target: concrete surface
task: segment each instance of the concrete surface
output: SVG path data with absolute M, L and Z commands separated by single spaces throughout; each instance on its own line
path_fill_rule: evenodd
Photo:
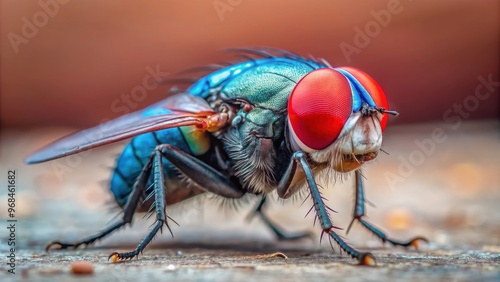
M 337 250 L 332 251 L 326 239 L 319 245 L 319 228 L 312 226 L 313 216 L 304 217 L 312 203 L 271 201 L 266 213 L 285 230 L 292 232 L 307 230 L 315 232 L 314 238 L 288 242 L 278 242 L 259 219 L 245 220 L 254 204 L 243 204 L 235 210 L 229 202 L 222 206 L 220 200 L 203 197 L 167 209 L 180 226 L 173 225 L 174 239 L 166 232 L 156 238 L 140 258 L 114 265 L 106 259 L 111 252 L 132 250 L 149 229 L 153 221 L 137 216 L 133 225 L 117 232 L 91 248 L 81 250 L 44 252 L 45 244 L 53 239 L 72 241 L 98 232 L 117 215 L 105 182 L 109 177 L 114 155 L 120 151 L 121 145 L 99 148 L 84 156 L 62 159 L 40 165 L 24 166 L 21 160 L 35 149 L 72 130 L 51 128 L 24 132 L 11 130 L 1 132 L 0 187 L 7 187 L 7 170 L 16 169 L 17 175 L 16 206 L 16 274 L 8 274 L 7 189 L 0 190 L 0 281 L 134 281 L 138 280 L 163 281 L 333 281 L 337 280 L 356 281 L 500 281 L 500 125 L 498 121 L 466 122 L 456 129 L 444 123 L 392 127 L 387 130 L 383 147 L 390 155 L 382 154 L 365 169 L 367 197 L 376 207 L 368 207 L 368 220 L 396 238 L 407 239 L 416 235 L 426 236 L 431 241 L 418 251 L 383 245 L 359 225 L 355 225 L 348 236 L 339 231 L 353 246 L 372 252 L 378 261 L 375 267 L 357 267 L 354 260 Z M 345 229 L 351 218 L 353 195 L 351 179 L 342 183 L 325 185 L 325 194 L 330 204 L 338 213 L 333 215 L 334 222 Z M 91 261 L 95 272 L 89 276 L 71 275 L 71 261 Z M 416 144 L 429 143 L 435 129 L 442 129 L 446 140 L 431 144 L 425 152 Z M 288 258 L 266 258 L 262 255 L 283 252 Z

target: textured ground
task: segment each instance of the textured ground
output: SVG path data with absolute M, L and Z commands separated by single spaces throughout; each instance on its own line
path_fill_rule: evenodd
M 2 131 L 0 175 L 1 187 L 6 187 L 7 169 L 17 169 L 16 212 L 16 275 L 7 274 L 6 254 L 10 251 L 7 245 L 7 194 L 4 188 L 0 191 L 0 281 L 22 280 L 53 281 L 83 279 L 71 273 L 71 262 L 81 260 L 92 262 L 94 273 L 83 280 L 132 281 L 139 279 L 175 281 L 221 281 L 256 280 L 265 281 L 342 280 L 469 281 L 500 281 L 500 161 L 499 122 L 468 122 L 455 129 L 439 123 L 390 128 L 385 137 L 384 148 L 390 155 L 383 154 L 365 169 L 367 197 L 376 207 L 368 207 L 369 220 L 395 237 L 406 239 L 418 234 L 427 237 L 431 242 L 417 251 L 385 246 L 357 225 L 346 238 L 354 246 L 371 252 L 377 257 L 377 267 L 358 267 L 351 258 L 333 251 L 325 239 L 320 246 L 318 226 L 312 227 L 313 216 L 304 217 L 311 204 L 308 200 L 301 206 L 301 200 L 285 204 L 273 200 L 265 212 L 289 232 L 309 230 L 317 233 L 314 237 L 293 242 L 277 242 L 259 219 L 245 220 L 253 205 L 243 205 L 237 210 L 227 207 L 221 208 L 220 202 L 213 199 L 193 200 L 168 209 L 169 213 L 181 226 L 173 225 L 174 239 L 167 233 L 160 235 L 138 260 L 116 264 L 106 261 L 110 252 L 131 250 L 147 232 L 153 220 L 136 217 L 133 227 L 122 230 L 89 249 L 46 253 L 43 249 L 46 243 L 54 239 L 74 240 L 96 232 L 111 221 L 117 213 L 110 208 L 111 197 L 102 182 L 108 179 L 115 154 L 119 152 L 120 146 L 103 147 L 83 157 L 68 158 L 41 165 L 25 166 L 20 162 L 30 151 L 69 131 L 61 129 L 47 129 L 28 132 Z M 327 186 L 325 194 L 331 207 L 339 212 L 332 217 L 336 224 L 344 228 L 348 225 L 352 208 L 352 185 L 351 180 Z M 435 128 L 442 129 L 446 138 L 440 142 L 429 141 Z M 266 258 L 261 256 L 279 251 L 289 258 Z

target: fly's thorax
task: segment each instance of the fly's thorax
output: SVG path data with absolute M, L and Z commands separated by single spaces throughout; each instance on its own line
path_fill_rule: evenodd
M 238 73 L 237 75 L 232 76 L 232 78 L 221 90 L 220 96 L 224 99 L 231 99 L 244 98 L 255 104 L 268 108 L 278 110 L 286 107 L 290 94 L 293 88 L 300 79 L 315 68 L 320 67 L 319 65 L 310 62 L 306 63 L 299 61 L 282 58 L 278 59 L 266 59 L 253 62 L 254 66 Z
M 224 148 L 233 166 L 234 172 L 246 189 L 253 192 L 268 192 L 276 188 L 276 181 L 274 177 L 274 171 L 278 147 L 283 138 L 284 122 L 284 117 L 280 116 L 270 109 L 255 108 L 248 112 L 240 111 L 234 120 L 232 125 L 222 137 Z
M 342 131 L 338 139 L 327 148 L 309 153 L 311 160 L 320 164 L 328 163 L 328 166 L 339 172 L 348 172 L 360 168 L 366 162 L 372 160 L 377 156 L 382 144 L 382 129 L 380 125 L 380 115 L 363 115 L 359 113 L 355 113 Z

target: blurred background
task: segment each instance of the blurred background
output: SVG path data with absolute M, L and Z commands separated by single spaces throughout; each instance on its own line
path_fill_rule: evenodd
M 106 187 L 112 165 L 123 144 L 105 146 L 83 156 L 75 156 L 35 166 L 26 166 L 21 162 L 30 152 L 63 135 L 145 107 L 165 97 L 170 86 L 157 84 L 143 92 L 145 79 L 150 76 L 170 76 L 189 68 L 233 60 L 232 56 L 220 51 L 234 47 L 268 46 L 326 59 L 334 66 L 350 65 L 364 70 L 377 80 L 388 96 L 391 108 L 400 112 L 400 117 L 392 117 L 384 138 L 384 148 L 390 155 L 383 154 L 366 168 L 368 199 L 378 207 L 369 209 L 370 220 L 398 237 L 427 236 L 436 248 L 472 248 L 500 252 L 500 202 L 499 67 L 499 2 L 495 0 L 472 1 L 394 0 L 360 1 L 260 1 L 234 0 L 196 1 L 72 1 L 68 0 L 12 1 L 1 1 L 1 50 L 0 99 L 1 109 L 0 180 L 5 183 L 7 168 L 18 170 L 18 216 L 26 228 L 19 231 L 25 245 L 40 250 L 44 243 L 55 238 L 73 240 L 98 230 L 112 218 L 104 204 L 112 199 Z M 203 241 L 205 237 L 274 240 L 258 219 L 249 223 L 243 220 L 250 206 L 236 216 L 231 212 L 222 212 L 232 220 L 223 217 L 215 204 L 209 201 L 176 208 L 171 216 L 181 223 L 182 228 L 175 226 L 176 240 Z M 300 206 L 299 201 L 288 205 L 274 204 L 268 208 L 272 218 L 281 221 L 287 230 L 312 229 L 312 216 L 302 219 L 311 205 Z M 347 226 L 352 208 L 352 185 L 350 181 L 327 189 L 332 207 L 339 212 L 333 220 L 343 227 Z M 135 245 L 146 232 L 150 222 L 135 226 L 135 236 L 124 230 L 102 244 L 110 245 Z M 363 229 L 355 228 L 348 237 L 355 245 L 363 247 L 381 247 L 380 243 Z M 222 223 L 215 228 L 202 228 L 208 217 L 210 224 Z M 1 190 L 0 207 L 6 204 L 5 190 Z M 156 242 L 173 242 L 169 236 L 161 236 Z M 3 207 L 0 212 L 2 219 L 6 215 Z
M 479 76 L 492 76 L 493 80 L 498 81 L 499 43 L 499 4 L 496 0 L 474 1 L 359 1 L 350 4 L 343 1 L 314 1 L 307 5 L 302 1 L 247 1 L 243 0 L 189 1 L 148 1 L 139 4 L 134 1 L 68 1 L 46 0 L 41 1 L 2 1 L 1 50 L 2 125 L 10 127 L 27 127 L 51 125 L 87 127 L 122 114 L 111 109 L 114 101 L 121 98 L 121 93 L 130 94 L 134 86 L 141 85 L 148 66 L 171 75 L 185 69 L 235 59 L 220 52 L 226 48 L 267 46 L 285 49 L 305 56 L 312 55 L 325 58 L 334 66 L 349 65 L 362 69 L 373 76 L 384 88 L 394 108 L 401 112 L 398 122 L 442 121 L 444 112 L 475 92 Z M 496 86 L 488 102 L 482 102 L 471 114 L 470 119 L 498 118 L 499 107 L 498 88 Z M 140 109 L 165 96 L 167 87 L 157 87 L 147 92 L 143 101 L 134 101 Z

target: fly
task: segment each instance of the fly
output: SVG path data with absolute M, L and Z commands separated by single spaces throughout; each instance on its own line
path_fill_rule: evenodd
M 135 212 L 154 212 L 156 220 L 150 233 L 130 252 L 113 252 L 109 257 L 114 261 L 129 259 L 138 256 L 164 226 L 171 232 L 166 207 L 203 193 L 212 193 L 223 197 L 236 199 L 248 194 L 263 195 L 256 212 L 279 238 L 288 239 L 307 236 L 303 234 L 292 236 L 282 233 L 261 211 L 268 193 L 277 193 L 280 198 L 285 199 L 306 188 L 312 203 L 316 221 L 320 223 L 322 234 L 335 241 L 344 251 L 364 265 L 375 264 L 375 257 L 370 252 L 360 252 L 346 243 L 336 232 L 330 214 L 333 210 L 326 206 L 315 179 L 319 172 L 347 174 L 354 171 L 356 195 L 352 224 L 356 220 L 383 241 L 400 246 L 418 246 L 418 241 L 427 241 L 422 236 L 406 241 L 400 241 L 389 238 L 375 226 L 365 220 L 364 184 L 360 170 L 366 162 L 373 160 L 381 149 L 382 137 L 389 116 L 398 114 L 388 109 L 387 97 L 376 81 L 361 70 L 350 67 L 331 67 L 325 60 L 307 59 L 290 52 L 268 48 L 240 50 L 248 60 L 220 68 L 198 79 L 188 88 L 140 111 L 123 116 L 99 126 L 66 136 L 39 150 L 26 159 L 27 164 L 45 162 L 125 139 L 132 138 L 119 157 L 110 182 L 110 187 L 117 203 L 123 210 L 123 218 L 98 234 L 76 243 L 52 242 L 47 248 L 56 247 L 63 249 L 92 244 L 131 222 Z

